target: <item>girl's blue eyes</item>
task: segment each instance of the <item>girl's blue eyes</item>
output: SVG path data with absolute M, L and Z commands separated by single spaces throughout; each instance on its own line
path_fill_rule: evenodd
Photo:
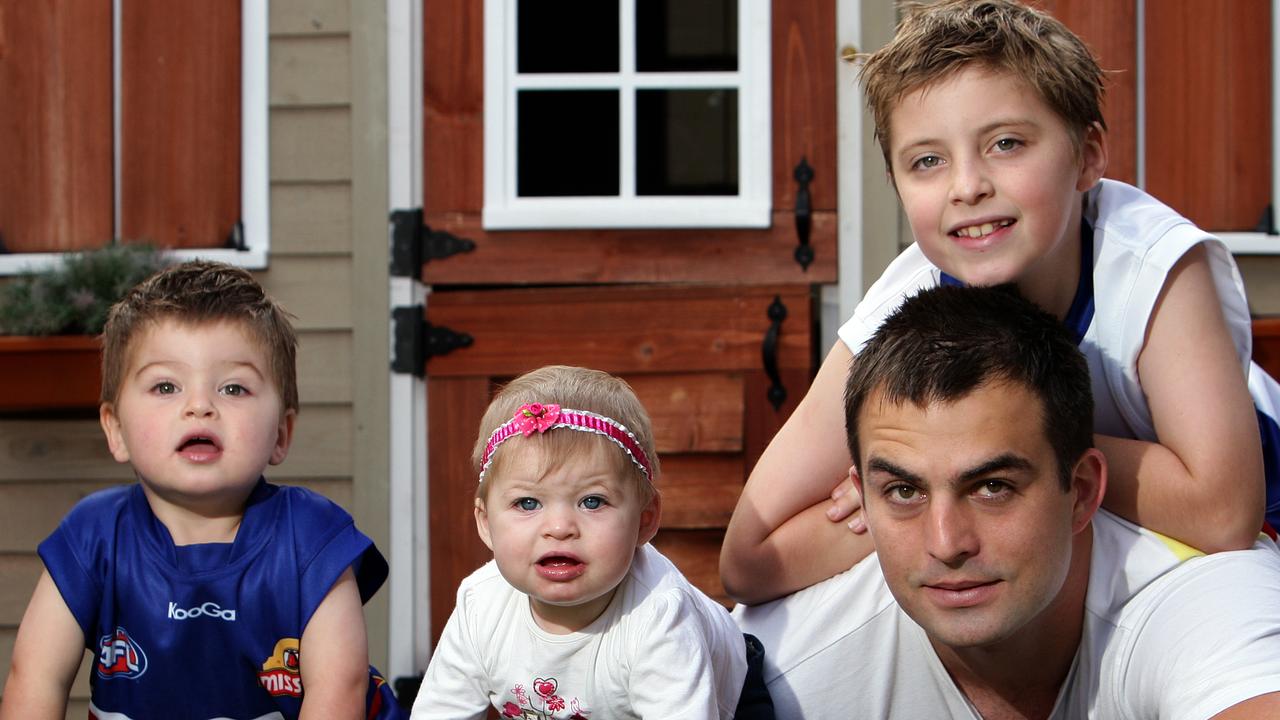
M 531 497 L 525 497 L 517 500 L 513 503 L 513 506 L 523 511 L 530 512 L 538 509 L 542 506 L 540 501 Z M 586 497 L 579 501 L 579 505 L 588 510 L 596 510 L 608 504 L 603 497 L 596 495 Z
M 246 395 L 248 394 L 248 391 L 243 385 L 232 383 L 223 387 L 221 391 L 223 394 L 236 397 Z
M 160 382 L 153 386 L 152 390 L 157 393 L 163 395 L 172 394 L 177 392 L 177 388 L 176 385 L 170 382 Z

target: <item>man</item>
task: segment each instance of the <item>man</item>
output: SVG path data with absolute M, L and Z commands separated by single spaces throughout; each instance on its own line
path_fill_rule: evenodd
M 1092 444 L 1092 399 L 1086 362 L 1062 325 L 1011 289 L 938 286 L 910 298 L 884 323 L 853 364 L 845 396 L 848 441 L 876 554 L 846 572 L 778 602 L 734 611 L 741 625 L 767 647 L 765 675 L 780 718 L 1221 718 L 1280 718 L 1280 548 L 1261 538 L 1252 549 L 1206 556 L 1098 509 L 1106 486 L 1106 459 Z

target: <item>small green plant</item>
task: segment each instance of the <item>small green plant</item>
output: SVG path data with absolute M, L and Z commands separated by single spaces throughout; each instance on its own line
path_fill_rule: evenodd
M 20 276 L 0 287 L 0 334 L 20 335 L 100 334 L 111 304 L 117 301 L 132 287 L 171 262 L 164 253 L 150 246 L 116 244 L 99 249 L 66 255 L 62 263 L 49 269 Z

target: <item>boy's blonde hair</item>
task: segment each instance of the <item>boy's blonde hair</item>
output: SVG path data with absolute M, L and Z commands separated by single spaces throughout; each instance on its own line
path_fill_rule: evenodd
M 511 420 L 518 409 L 530 403 L 557 404 L 564 408 L 590 412 L 607 417 L 625 426 L 633 435 L 648 459 L 653 477 L 652 481 L 632 462 L 625 452 L 606 437 L 590 432 L 580 432 L 555 429 L 525 437 L 512 437 L 493 452 L 485 480 L 477 488 L 477 497 L 484 501 L 489 479 L 501 474 L 506 460 L 518 446 L 535 441 L 542 450 L 539 477 L 555 469 L 568 458 L 590 452 L 606 452 L 619 473 L 633 479 L 645 505 L 657 492 L 655 484 L 659 474 L 658 460 L 648 413 L 625 381 L 602 371 L 572 366 L 546 366 L 515 378 L 494 396 L 481 421 L 472 459 L 476 474 L 480 472 L 485 448 L 494 430 Z
M 267 353 L 273 382 L 281 396 L 284 410 L 298 411 L 299 407 L 296 373 L 296 336 L 288 313 L 271 298 L 248 271 L 219 262 L 193 260 L 169 267 L 138 284 L 111 308 L 102 335 L 103 354 L 101 402 L 114 404 L 118 399 L 133 340 L 154 324 L 164 320 L 173 320 L 181 324 L 198 324 L 228 321 L 241 323 Z
M 875 125 L 875 132 L 891 174 L 889 117 L 897 103 L 906 95 L 950 76 L 973 64 L 1020 77 L 1074 131 L 1073 139 L 1078 145 L 1093 122 L 1106 129 L 1101 110 L 1104 74 L 1088 47 L 1062 23 L 1051 16 L 1011 0 L 944 0 L 935 3 L 903 2 L 903 17 L 892 40 L 884 47 L 862 58 L 860 78 Z

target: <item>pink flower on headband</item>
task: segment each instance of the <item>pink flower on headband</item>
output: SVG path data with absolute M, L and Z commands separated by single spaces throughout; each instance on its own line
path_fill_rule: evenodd
M 514 419 L 520 432 L 527 437 L 536 432 L 543 433 L 554 425 L 560 416 L 561 405 L 555 404 L 528 403 L 520 407 L 514 415 Z

